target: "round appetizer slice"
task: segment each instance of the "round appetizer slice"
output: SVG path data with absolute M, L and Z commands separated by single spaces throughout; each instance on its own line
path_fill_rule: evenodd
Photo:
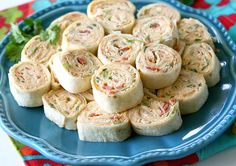
M 33 61 L 38 63 L 43 64 L 47 66 L 50 59 L 52 55 L 56 53 L 58 48 L 57 47 L 56 45 L 53 45 L 46 41 L 41 41 L 40 36 L 37 35 L 28 41 L 28 42 L 24 47 L 21 53 L 21 61 Z
M 57 54 L 52 55 L 51 60 L 50 58 L 48 67 L 51 74 L 51 88 L 52 90 L 56 90 L 61 88 L 61 86 L 53 70 L 53 59 L 59 54 L 55 53 Z
M 181 16 L 179 12 L 174 8 L 164 3 L 156 3 L 148 5 L 147 5 L 141 8 L 138 13 L 137 16 L 140 20 L 140 18 L 156 16 L 164 16 L 168 18 L 174 22 L 175 23 L 179 22 L 181 18 Z
M 208 96 L 208 91 L 205 79 L 204 79 L 203 75 L 198 73 L 186 70 L 181 70 L 180 74 L 176 82 L 172 85 L 168 87 L 161 89 L 157 91 L 157 96 L 161 98 L 168 99 L 175 99 L 180 102 L 179 103 L 181 114 L 188 114 L 193 113 L 199 110 L 206 101 Z
M 8 74 L 9 80 L 10 90 L 14 98 L 18 104 L 19 106 L 28 107 L 37 107 L 42 105 L 42 96 L 50 90 L 50 86 L 51 78 L 50 74 L 48 70 L 44 65 L 33 62 L 27 61 L 29 62 L 20 62 L 11 67 Z
M 48 67 L 51 72 L 53 70 L 54 58 L 57 56 L 59 56 L 60 52 L 56 52 L 58 53 L 53 54 L 50 59 L 48 63 Z
M 181 57 L 184 51 L 186 46 L 185 42 L 184 42 L 180 40 L 179 39 L 176 45 L 175 45 L 173 49 L 177 51 L 178 52 Z
M 95 14 L 94 17 L 89 17 L 94 20 L 95 20 L 101 24 L 104 28 L 106 34 L 108 34 L 112 33 L 116 31 L 120 31 L 120 32 L 129 34 L 132 33 L 132 29 L 134 25 L 135 21 L 135 18 L 133 14 L 129 12 L 123 10 L 115 9 L 110 9 L 107 11 L 106 12 L 107 8 L 106 10 L 102 10 L 98 13 Z
M 86 91 L 81 93 L 86 99 L 88 101 L 93 101 L 94 99 L 92 89 L 90 89 Z
M 143 86 L 138 72 L 135 68 L 128 64 L 115 63 L 113 64 L 105 65 L 101 67 L 95 73 L 92 78 L 91 82 L 93 90 L 94 99 L 98 104 L 100 108 L 106 112 L 111 113 L 121 112 L 133 107 L 140 103 L 142 99 L 143 95 Z
M 135 26 L 133 30 L 133 35 L 142 39 L 147 43 L 154 42 L 158 42 L 169 46 L 173 48 L 176 44 L 178 40 L 178 32 L 175 23 L 174 23 L 169 19 L 167 17 L 161 16 L 156 16 L 154 17 L 148 17 L 138 20 L 137 21 Z
M 76 12 L 72 12 L 68 13 L 54 20 L 51 24 L 52 25 L 58 25 L 60 28 L 60 42 L 62 39 L 62 35 L 65 29 L 71 24 L 76 21 L 81 20 L 88 19 L 88 18 L 84 13 Z
M 185 42 L 188 45 L 195 43 L 199 43 L 203 42 L 208 43 L 214 50 L 214 44 L 210 34 L 205 26 L 199 21 L 195 19 L 189 18 L 185 18 L 180 21 L 178 25 L 179 31 L 179 38 Z
M 103 64 L 107 64 L 117 62 L 122 63 L 126 63 L 130 64 L 134 66 L 136 57 L 137 55 L 141 50 L 143 46 L 143 41 L 131 35 L 125 34 L 111 34 L 103 38 L 99 46 L 98 51 L 98 57 L 101 61 Z
M 162 101 L 152 97 L 153 96 L 145 95 L 140 105 L 137 106 L 130 110 L 129 111 L 129 118 L 131 122 L 133 128 L 136 133 L 141 135 L 154 136 L 159 136 L 168 134 L 177 130 L 181 127 L 182 123 L 182 120 L 179 109 L 179 104 L 176 100 L 172 100 Z
M 93 53 L 94 54 L 96 54 L 98 46 L 101 40 L 104 36 L 104 30 L 102 26 L 98 23 L 89 19 L 85 19 L 75 22 L 66 28 L 63 34 L 62 41 L 62 49 L 65 50 L 84 49 L 85 49 Z
M 53 71 L 49 71 L 51 72 L 51 88 L 52 90 L 56 90 L 61 88 L 61 86 L 56 76 L 55 77 L 55 73 Z
M 83 50 L 74 50 L 70 51 L 64 51 L 59 53 L 59 55 L 54 58 L 53 63 L 53 70 L 58 80 L 62 87 L 71 93 L 76 93 L 83 92 L 91 88 L 91 82 L 90 84 L 91 77 L 96 70 L 100 67 L 101 63 L 93 54 L 87 51 Z
M 81 113 L 78 117 L 77 121 L 77 125 L 79 137 L 79 139 L 84 141 L 101 142 L 115 142 L 122 141 L 128 138 L 131 134 L 131 128 L 127 112 L 110 114 L 102 111 L 95 101 L 93 101 L 89 103 L 88 102 L 87 106 Z
M 209 88 L 217 84 L 220 80 L 220 63 L 212 48 L 208 44 L 204 43 L 196 43 L 191 45 L 186 48 L 182 58 L 183 62 L 183 68 L 189 70 L 202 74 L 203 74 L 204 77 Z
M 96 0 L 91 2 L 88 6 L 87 11 L 88 17 L 99 22 L 104 28 L 107 34 L 112 33 L 115 31 L 120 31 L 123 33 L 131 33 L 132 31 L 133 26 L 135 22 L 134 14 L 135 10 L 135 6 L 129 1 L 125 0 L 108 0 L 110 1 L 104 0 Z
M 78 94 L 72 94 L 63 89 L 59 89 L 57 90 L 52 90 L 43 96 L 42 101 L 43 99 L 44 110 L 45 116 L 60 127 L 63 128 L 63 127 L 69 130 L 76 130 L 77 128 L 76 122 L 77 120 L 78 114 L 85 108 L 87 103 L 85 98 L 82 95 Z
M 140 53 L 137 57 L 136 62 L 136 68 L 139 70 L 144 86 L 150 89 L 159 89 L 170 85 L 174 83 L 178 77 L 181 69 L 181 58 L 179 54 L 173 49 L 167 46 L 162 44 L 151 43 L 149 44 L 144 46 L 144 47 Z
M 112 12 L 116 9 L 118 9 L 124 11 L 129 12 L 133 14 L 134 13 L 136 9 L 134 5 L 130 1 L 126 0 L 94 0 L 88 5 L 87 12 L 88 16 L 92 18 L 96 16 L 97 14 L 102 13 L 107 13 Z

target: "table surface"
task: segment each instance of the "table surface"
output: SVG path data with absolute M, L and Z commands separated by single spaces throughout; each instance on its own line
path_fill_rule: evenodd
M 1 137 L 0 146 L 0 165 L 9 166 L 24 166 L 23 160 L 22 159 L 20 155 L 16 150 L 14 146 L 9 138 L 0 127 L 0 139 Z M 223 152 L 217 154 L 212 157 L 209 158 L 196 164 L 193 165 L 196 166 L 211 166 L 209 165 L 220 166 L 224 165 L 227 166 L 234 166 L 236 162 L 236 156 L 235 158 L 236 151 L 236 147 L 227 150 Z M 0 0 L 0 10 L 1 10 L 21 4 L 25 3 L 32 0 Z

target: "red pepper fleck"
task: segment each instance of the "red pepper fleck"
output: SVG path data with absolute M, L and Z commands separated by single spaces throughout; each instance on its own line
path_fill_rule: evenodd
M 169 102 L 165 102 L 163 106 L 161 107 L 160 108 L 161 111 L 160 116 L 162 116 L 168 111 L 169 107 Z
M 89 114 L 89 117 L 101 116 L 103 114 L 96 113 L 92 112 L 94 113 Z
M 86 64 L 86 60 L 83 58 L 78 57 L 77 60 L 79 63 L 83 65 L 84 64 Z
M 171 99 L 170 101 L 169 99 L 169 104 L 173 106 L 177 101 L 175 100 L 177 99 Z
M 146 66 L 146 67 L 148 70 L 157 71 L 157 72 L 161 70 L 160 69 L 159 67 L 154 67 Z
M 166 112 L 168 110 L 169 106 L 169 102 L 165 102 L 163 106 L 163 108 Z
M 132 46 L 128 46 L 120 49 L 122 51 L 126 51 L 130 49 L 131 47 Z
M 128 57 L 122 57 L 122 60 L 126 60 L 124 61 L 128 60 Z
M 115 87 L 118 89 L 120 89 L 124 87 L 124 83 L 118 86 Z
M 106 85 L 104 85 L 103 88 L 104 89 L 108 91 L 112 90 L 112 88 L 110 86 Z
M 119 121 L 121 118 L 121 116 L 117 115 L 115 115 L 111 117 L 111 120 L 114 121 Z
M 90 33 L 90 31 L 88 30 L 79 30 L 79 33 Z
M 160 25 L 158 23 L 154 23 L 150 25 L 150 28 L 158 28 Z

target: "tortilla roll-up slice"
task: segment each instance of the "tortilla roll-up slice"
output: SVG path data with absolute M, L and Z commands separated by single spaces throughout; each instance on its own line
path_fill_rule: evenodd
M 208 96 L 208 90 L 206 82 L 202 74 L 186 70 L 181 70 L 180 74 L 176 82 L 170 86 L 159 90 L 157 91 L 157 95 L 159 98 L 168 99 L 175 99 L 180 102 L 179 103 L 180 110 L 182 115 L 193 113 L 199 110 L 203 105 L 206 101 Z
M 58 53 L 59 55 L 54 58 L 53 63 L 53 70 L 59 82 L 64 89 L 71 93 L 76 93 L 83 92 L 91 88 L 91 78 L 95 71 L 102 65 L 98 58 L 96 57 L 91 53 L 85 50 L 73 50 L 69 51 L 65 51 Z
M 20 62 L 11 67 L 8 74 L 9 80 L 10 90 L 14 98 L 18 104 L 19 106 L 28 107 L 37 107 L 42 105 L 42 96 L 50 90 L 51 75 L 47 68 L 44 65 L 35 63 L 36 62 L 27 61 L 29 62 Z
M 69 26 L 66 29 L 63 34 L 62 41 L 62 50 L 68 50 L 81 49 L 85 49 L 96 55 L 98 46 L 101 40 L 104 36 L 104 30 L 102 26 L 97 22 L 89 19 L 81 19 L 83 20 L 79 20 L 73 23 Z
M 147 5 L 141 8 L 138 13 L 137 15 L 138 19 L 145 18 L 145 17 L 160 16 L 164 16 L 168 18 L 175 23 L 179 22 L 181 18 L 181 16 L 178 10 L 177 10 L 173 7 L 164 3 L 155 3 L 153 4 Z
M 58 46 L 51 44 L 47 41 L 41 41 L 40 36 L 36 35 L 38 36 L 35 36 L 28 41 L 24 47 L 21 53 L 21 61 L 33 61 L 37 63 L 43 64 L 47 66 L 50 59 L 52 55 L 56 53 L 58 49 Z
M 51 88 L 52 90 L 56 90 L 61 88 L 61 86 L 56 76 L 55 75 L 55 74 L 52 70 L 51 72 Z
M 110 34 L 102 39 L 101 43 L 99 44 L 98 53 L 98 57 L 101 61 L 104 64 L 108 64 L 116 62 L 122 63 L 126 63 L 130 64 L 134 66 L 137 55 L 141 50 L 143 46 L 143 41 L 131 35 L 127 34 Z
M 134 27 L 133 31 L 133 35 L 145 41 L 145 43 L 149 43 L 154 42 L 163 44 L 168 45 L 168 46 L 173 48 L 176 44 L 178 40 L 178 31 L 176 26 L 175 23 L 166 17 L 162 16 L 156 16 L 152 17 L 147 17 L 136 21 L 136 25 Z
M 65 29 L 71 24 L 79 20 L 81 20 L 88 19 L 87 15 L 83 13 L 77 12 L 70 12 L 54 20 L 51 24 L 52 25 L 58 25 L 60 28 L 60 36 L 59 34 L 60 44 L 62 40 L 62 35 Z
M 179 54 L 181 57 L 184 51 L 186 46 L 185 42 L 184 42 L 180 40 L 178 40 L 178 42 L 176 44 L 173 48 L 175 50 L 179 53 Z
M 139 72 L 144 85 L 144 87 L 146 87 L 150 89 L 158 89 L 169 86 L 175 82 L 178 77 L 179 74 L 181 69 L 181 65 L 182 61 L 180 55 L 173 49 L 167 46 L 162 44 L 151 43 L 149 44 L 144 46 L 144 47 L 140 53 L 137 57 L 136 62 L 136 67 Z
M 112 12 L 116 9 L 118 9 L 124 11 L 129 12 L 133 14 L 134 14 L 136 9 L 135 5 L 131 2 L 127 0 L 94 0 L 88 5 L 87 12 L 88 17 L 92 18 L 96 16 L 97 14 L 105 12 L 106 13 Z
M 148 95 L 145 95 L 140 105 L 137 106 L 130 110 L 129 111 L 129 117 L 132 127 L 137 134 L 149 136 L 160 136 L 168 134 L 173 132 L 177 130 L 181 127 L 182 123 L 182 119 L 180 113 L 179 107 L 179 103 L 175 100 L 171 100 L 163 101 L 156 98 L 154 98 Z
M 45 116 L 50 120 L 59 126 L 59 127 L 68 129 L 69 130 L 76 130 L 77 128 L 76 122 L 77 120 L 78 114 L 85 108 L 87 103 L 85 98 L 82 95 L 78 94 L 74 94 L 70 93 L 63 89 L 60 89 L 56 90 L 52 90 L 44 95 L 43 96 L 42 101 L 43 99 L 44 110 Z
M 89 17 L 94 20 L 95 20 L 101 24 L 104 28 L 106 34 L 110 34 L 116 32 L 114 31 L 119 31 L 122 33 L 128 34 L 132 33 L 132 30 L 135 23 L 135 18 L 133 14 L 129 12 L 123 10 L 117 9 L 102 9 L 104 10 L 100 10 L 100 12 L 95 14 L 93 17 Z M 109 12 L 106 11 L 108 10 Z
M 217 84 L 220 80 L 220 63 L 211 46 L 205 43 L 196 43 L 191 45 L 186 48 L 184 53 L 182 57 L 183 63 L 183 67 L 184 69 L 193 71 L 198 73 L 203 74 L 204 77 L 209 88 Z
M 51 88 L 52 90 L 56 90 L 61 88 L 61 86 L 52 68 L 53 68 L 53 59 L 59 54 L 56 54 L 52 55 L 52 56 L 50 60 L 49 59 L 49 63 L 48 67 L 51 74 Z
M 88 17 L 98 22 L 104 27 L 106 35 L 107 34 L 109 34 L 115 31 L 120 31 L 123 33 L 131 33 L 132 31 L 133 26 L 135 22 L 134 14 L 135 10 L 135 6 L 130 2 L 126 0 L 108 0 L 110 1 L 104 0 L 99 0 L 97 1 L 92 1 L 88 6 L 87 11 Z
M 95 101 L 93 101 L 88 103 L 86 108 L 79 114 L 77 121 L 77 125 L 79 137 L 79 139 L 84 141 L 99 142 L 115 142 L 122 141 L 128 138 L 131 134 L 131 128 L 127 112 L 110 114 L 103 111 L 101 109 L 97 104 Z
M 135 22 L 134 11 L 135 13 L 135 7 L 130 1 L 124 0 L 95 0 L 97 1 L 92 1 L 88 6 L 87 11 L 88 17 L 99 22 L 104 28 L 105 29 L 105 33 L 108 34 L 112 33 L 115 31 L 119 31 L 123 33 L 128 33 L 129 35 L 132 31 L 133 26 Z
M 93 101 L 94 99 L 92 89 L 90 89 L 84 92 L 81 92 L 81 96 L 82 94 L 86 99 L 88 101 Z
M 181 20 L 178 25 L 179 35 L 180 40 L 184 41 L 187 45 L 190 45 L 194 43 L 200 43 L 204 42 L 210 45 L 213 49 L 215 48 L 214 45 L 212 38 L 209 32 L 208 31 L 207 27 L 198 20 L 191 18 L 185 18 Z
M 102 110 L 109 113 L 113 113 L 122 112 L 135 106 L 141 102 L 143 95 L 143 86 L 138 71 L 132 66 L 128 64 L 114 63 L 112 64 L 104 65 L 97 70 L 93 76 L 91 82 L 93 91 L 94 99 Z

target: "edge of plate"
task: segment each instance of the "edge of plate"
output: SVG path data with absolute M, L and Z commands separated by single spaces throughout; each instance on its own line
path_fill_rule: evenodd
M 201 138 L 182 148 L 174 151 L 159 151 L 158 149 L 141 153 L 134 156 L 129 157 L 117 156 L 95 156 L 87 157 L 70 155 L 59 151 L 51 146 L 45 141 L 39 138 L 34 137 L 24 132 L 20 129 L 9 119 L 6 111 L 7 105 L 6 99 L 2 89 L 2 84 L 4 83 L 3 74 L 3 68 L 0 64 L 0 84 L 1 82 L 0 91 L 0 125 L 9 135 L 23 143 L 34 148 L 47 157 L 55 161 L 68 164 L 91 164 L 102 165 L 106 164 L 111 165 L 117 164 L 115 165 L 140 165 L 149 162 L 160 160 L 170 159 L 174 159 L 182 157 L 192 153 L 213 141 L 216 138 L 224 132 L 226 128 L 230 126 L 236 116 L 236 101 L 233 101 L 227 113 L 224 118 L 220 120 L 217 126 Z M 186 6 L 175 0 L 160 0 L 160 2 L 165 2 L 185 12 L 186 12 L 202 16 L 212 23 L 217 27 L 224 39 L 228 48 L 234 53 L 236 52 L 236 45 L 231 38 L 226 30 L 223 26 L 217 19 L 210 15 L 198 9 L 194 9 L 190 7 Z M 36 18 L 50 11 L 64 6 L 79 5 L 83 5 L 87 4 L 92 0 L 78 0 L 76 1 L 67 1 L 60 3 L 54 5 L 39 11 L 35 13 L 30 16 L 32 18 Z M 4 48 L 8 41 L 9 33 L 5 37 L 0 44 L 0 54 Z M 231 64 L 231 70 L 233 73 L 235 78 L 236 73 L 234 69 L 232 69 L 232 62 Z M 145 0 L 133 0 L 133 2 L 142 2 Z M 149 2 L 158 2 L 155 0 L 149 0 Z M 22 26 L 22 22 L 19 24 Z

